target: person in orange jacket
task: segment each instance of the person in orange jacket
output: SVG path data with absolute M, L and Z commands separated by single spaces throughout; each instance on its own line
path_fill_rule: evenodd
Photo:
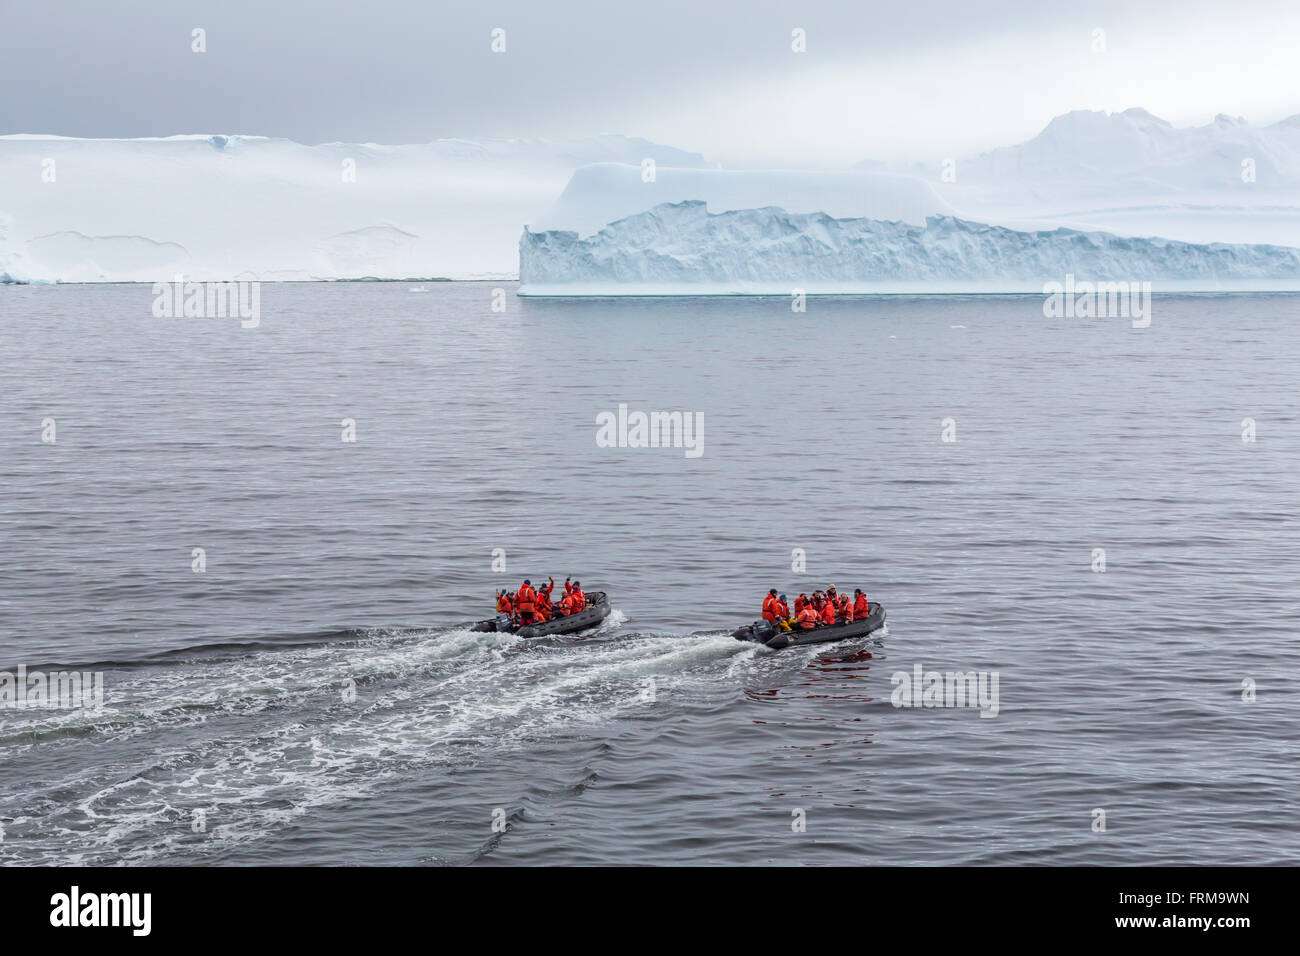
M 504 589 L 497 591 L 497 600 L 496 609 L 498 614 L 504 613 L 513 616 L 514 612 L 513 603 L 510 594 Z
M 804 606 L 810 603 L 806 593 L 800 593 L 796 598 L 794 604 L 794 612 L 796 617 L 803 610 Z
M 521 626 L 526 626 L 535 620 L 536 594 L 529 579 L 525 579 L 522 586 L 516 593 L 515 603 Z
M 778 598 L 773 607 L 775 618 L 778 622 L 787 620 L 791 617 L 789 605 L 786 600 L 786 595 L 782 594 Z
M 870 614 L 869 603 L 867 597 L 860 589 L 855 589 L 854 615 L 855 619 L 864 619 Z
M 539 619 L 543 622 L 551 620 L 554 613 L 554 607 L 552 603 L 550 595 L 554 585 L 553 579 L 550 579 L 550 583 L 546 586 L 541 587 L 537 589 L 537 595 L 536 612 Z
M 574 591 L 570 582 L 566 581 L 567 592 L 555 606 L 556 613 L 560 616 L 567 616 L 577 612 L 583 607 Z
M 551 603 L 551 593 L 555 588 L 555 579 L 547 576 L 546 583 L 537 589 L 537 617 L 543 620 L 549 620 L 555 617 L 555 605 Z
M 762 604 L 762 619 L 766 621 L 773 622 L 778 619 L 776 613 L 775 606 L 778 602 L 777 589 L 771 589 L 764 598 Z
M 586 607 L 586 597 L 580 586 L 580 581 L 574 579 L 571 594 L 574 599 L 576 611 L 580 611 Z
M 806 630 L 816 628 L 819 616 L 810 601 L 802 608 L 797 617 L 798 628 Z
M 842 618 L 845 623 L 850 623 L 855 620 L 855 616 L 852 603 L 849 599 L 847 595 L 843 595 L 837 610 L 838 615 Z
M 823 605 L 821 616 L 821 620 L 824 625 L 832 625 L 836 623 L 836 610 L 834 601 L 826 600 Z

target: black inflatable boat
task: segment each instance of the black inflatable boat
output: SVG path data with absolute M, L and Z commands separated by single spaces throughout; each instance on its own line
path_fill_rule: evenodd
M 790 631 L 782 631 L 772 622 L 761 620 L 737 629 L 732 635 L 735 639 L 760 643 L 774 649 L 835 641 L 866 635 L 883 627 L 885 623 L 885 610 L 879 603 L 869 602 L 869 613 L 864 619 L 832 625 L 822 625 L 806 630 L 795 629 Z
M 473 631 L 513 633 L 520 637 L 527 638 L 569 634 L 589 629 L 600 624 L 611 613 L 606 593 L 597 591 L 587 594 L 588 605 L 579 613 L 553 618 L 548 622 L 515 628 L 508 615 L 502 614 L 493 619 L 478 622 L 471 627 Z

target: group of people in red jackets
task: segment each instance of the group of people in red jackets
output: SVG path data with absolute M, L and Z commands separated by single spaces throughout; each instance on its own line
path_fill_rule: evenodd
M 531 624 L 544 623 L 556 617 L 568 616 L 584 609 L 587 600 L 579 581 L 566 578 L 564 582 L 564 596 L 557 602 L 552 602 L 552 593 L 555 583 L 548 575 L 548 584 L 534 589 L 529 579 L 525 579 L 518 590 L 510 593 L 503 589 L 497 592 L 497 614 L 510 614 L 512 622 L 521 627 Z
M 867 617 L 870 612 L 869 603 L 862 589 L 855 589 L 853 597 L 838 594 L 835 586 L 828 586 L 825 591 L 815 590 L 811 598 L 803 592 L 795 599 L 792 610 L 784 594 L 778 595 L 777 589 L 771 589 L 762 601 L 762 619 L 778 624 L 784 630 L 799 629 L 812 629 L 816 627 L 847 623 Z

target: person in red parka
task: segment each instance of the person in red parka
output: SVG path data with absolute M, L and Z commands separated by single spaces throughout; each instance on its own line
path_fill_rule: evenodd
M 818 618 L 818 614 L 810 602 L 802 608 L 797 617 L 797 621 L 799 629 L 811 629 L 817 626 Z
M 855 589 L 854 615 L 855 619 L 864 619 L 870 614 L 869 603 L 867 597 L 860 589 Z
M 821 620 L 824 625 L 832 625 L 836 623 L 836 612 L 835 605 L 833 601 L 828 600 L 824 602 L 821 615 Z
M 538 619 L 543 623 L 552 619 L 554 612 L 554 608 L 550 596 L 554 583 L 552 578 L 549 585 L 538 588 L 537 593 L 536 612 Z
M 771 622 L 777 620 L 775 605 L 779 603 L 776 589 L 771 589 L 762 601 L 762 619 Z
M 535 618 L 536 594 L 529 579 L 525 579 L 522 585 L 516 593 L 515 603 L 521 626 L 525 626 L 533 622 Z

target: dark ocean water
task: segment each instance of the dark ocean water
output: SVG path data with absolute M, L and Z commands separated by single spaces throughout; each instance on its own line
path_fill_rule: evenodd
M 5 362 L 0 365 L 0 667 L 104 672 L 102 710 L 0 709 L 0 863 L 354 864 L 717 863 L 1300 863 L 1300 651 L 1297 647 L 1300 296 L 1156 297 L 1151 328 L 1135 331 L 1125 319 L 1045 320 L 1040 297 L 814 299 L 800 315 L 783 299 L 535 301 L 508 295 L 505 314 L 491 311 L 493 283 L 263 285 L 259 328 L 228 319 L 154 319 L 149 286 L 0 287 Z M 889 628 L 869 640 L 776 652 L 730 639 L 772 585 L 792 593 L 830 584 L 862 588 L 888 608 Z M 591 638 L 526 641 L 468 631 L 462 623 L 490 615 L 493 589 L 552 574 L 610 592 L 617 613 Z M 705 452 L 597 447 L 595 415 L 618 407 L 702 413 Z M 892 707 L 891 674 L 924 670 L 998 672 L 1000 709 Z M 356 420 L 357 442 L 340 441 L 342 419 Z M 955 419 L 957 442 L 941 442 L 942 419 Z M 1256 420 L 1257 442 L 1242 442 L 1243 418 Z M 505 549 L 507 573 L 492 571 L 494 548 Z M 806 573 L 790 569 L 795 548 L 806 552 Z

